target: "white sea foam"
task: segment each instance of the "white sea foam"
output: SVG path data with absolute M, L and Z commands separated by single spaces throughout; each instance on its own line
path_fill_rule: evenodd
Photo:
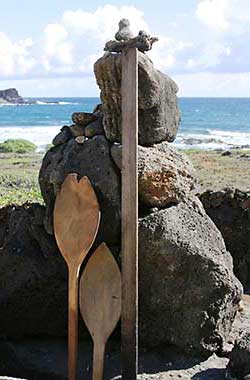
M 250 148 L 250 132 L 242 132 L 219 130 L 215 130 L 209 129 L 207 134 L 183 133 L 179 133 L 176 140 L 174 144 L 178 147 L 182 149 L 187 148 L 214 149 L 227 149 L 239 147 L 244 148 Z
M 54 137 L 59 133 L 61 126 L 28 126 L 18 127 L 20 126 L 11 127 L 5 126 L 7 127 L 0 127 L 0 143 L 8 139 L 17 139 L 22 138 L 30 141 L 37 145 L 39 151 L 45 150 L 46 146 L 51 143 Z
M 40 106 L 49 105 L 76 105 L 81 103 L 76 102 L 58 101 L 59 102 L 41 101 L 33 101 L 35 102 L 25 103 L 0 103 L 0 107 L 16 107 L 23 106 L 21 107 L 33 106 L 42 105 Z
M 56 102 L 44 101 L 37 101 L 34 103 L 29 104 L 32 105 L 76 105 L 80 103 L 74 102 L 60 101 Z
M 250 133 L 225 131 L 219 130 L 211 130 L 206 131 L 210 134 L 192 133 L 184 133 L 180 132 L 173 144 L 180 149 L 188 148 L 211 149 L 226 149 L 238 147 L 244 147 L 249 148 L 250 144 Z M 31 141 L 37 145 L 39 151 L 45 150 L 47 144 L 50 144 L 55 136 L 59 133 L 61 126 L 57 125 L 57 126 L 10 126 L 0 127 L 0 143 L 8 139 L 23 138 Z

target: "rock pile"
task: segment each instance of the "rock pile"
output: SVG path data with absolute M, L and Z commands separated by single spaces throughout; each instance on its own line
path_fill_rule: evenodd
M 208 355 L 213 352 L 220 352 L 227 340 L 241 297 L 242 289 L 241 285 L 234 275 L 231 255 L 227 251 L 220 233 L 205 212 L 200 200 L 194 196 L 195 176 L 191 165 L 185 157 L 170 146 L 169 142 L 173 141 L 178 129 L 180 117 L 176 96 L 177 86 L 170 78 L 156 70 L 146 54 L 139 53 L 139 201 L 140 309 L 140 335 L 141 343 L 149 347 L 167 343 L 173 344 L 188 352 Z M 94 187 L 99 200 L 102 214 L 101 227 L 97 237 L 97 243 L 103 240 L 107 242 L 115 256 L 119 259 L 120 246 L 121 196 L 121 54 L 106 53 L 96 63 L 94 67 L 97 82 L 101 91 L 102 104 L 97 106 L 92 113 L 74 113 L 72 119 L 74 124 L 69 127 L 65 126 L 54 140 L 54 146 L 45 155 L 39 177 L 40 186 L 46 205 L 45 227 L 48 232 L 53 233 L 52 214 L 56 195 L 67 174 L 71 172 L 77 172 L 79 177 L 88 176 Z
M 140 344 L 149 348 L 160 345 L 173 345 L 188 353 L 207 356 L 214 352 L 221 353 L 228 339 L 242 293 L 242 286 L 233 273 L 232 259 L 226 248 L 221 234 L 206 213 L 200 201 L 194 194 L 196 181 L 193 169 L 187 158 L 170 146 L 177 133 L 180 117 L 176 95 L 177 87 L 173 80 L 156 70 L 147 56 L 140 52 L 139 59 L 139 245 L 139 322 Z M 63 127 L 53 141 L 53 147 L 45 154 L 39 176 L 39 182 L 46 207 L 35 205 L 2 209 L 0 215 L 0 273 L 1 283 L 0 306 L 0 335 L 8 338 L 27 337 L 54 337 L 66 336 L 67 316 L 67 280 L 65 264 L 58 251 L 53 235 L 53 209 L 56 196 L 67 174 L 77 172 L 80 177 L 87 175 L 95 189 L 101 208 L 101 224 L 95 244 L 105 240 L 115 257 L 120 261 L 121 189 L 121 54 L 106 53 L 95 64 L 96 79 L 101 91 L 102 104 L 97 106 L 92 113 L 79 112 L 72 115 L 72 125 Z M 81 336 L 86 330 L 82 329 Z

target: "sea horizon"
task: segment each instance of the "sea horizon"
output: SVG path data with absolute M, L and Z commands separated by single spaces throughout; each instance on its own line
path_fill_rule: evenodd
M 223 150 L 233 148 L 250 149 L 250 97 L 186 97 L 182 96 L 178 97 L 182 118 L 176 140 L 172 144 L 178 148 L 183 149 L 195 148 L 202 149 L 219 149 Z M 24 97 L 25 100 L 36 103 L 18 105 L 0 104 L 0 143 L 11 138 L 24 138 L 31 141 L 37 145 L 39 151 L 44 151 L 47 145 L 50 144 L 53 138 L 60 130 L 63 125 L 72 125 L 71 116 L 73 112 L 92 112 L 94 108 L 100 101 L 100 97 Z

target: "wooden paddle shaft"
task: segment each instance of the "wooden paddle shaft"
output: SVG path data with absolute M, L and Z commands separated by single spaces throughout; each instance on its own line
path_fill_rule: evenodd
M 68 380 L 76 380 L 77 376 L 77 362 L 78 340 L 78 300 L 79 278 L 79 268 L 73 268 L 73 269 L 69 267 L 68 276 L 69 276 L 68 281 Z
M 132 48 L 122 52 L 122 342 L 123 380 L 134 380 L 137 378 L 138 366 L 138 175 L 137 162 L 138 140 L 138 53 L 136 48 Z
M 99 344 L 94 344 L 94 350 L 93 369 L 93 375 L 92 379 L 95 380 L 103 380 L 104 367 L 105 353 L 105 343 L 102 344 L 98 343 Z

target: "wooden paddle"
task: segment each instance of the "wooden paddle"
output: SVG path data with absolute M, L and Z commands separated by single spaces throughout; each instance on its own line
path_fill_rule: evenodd
M 96 250 L 91 257 L 88 262 L 80 280 L 80 308 L 81 314 L 90 333 L 94 342 L 93 378 L 93 380 L 103 380 L 105 350 L 106 342 L 116 326 L 121 314 L 121 274 L 118 266 L 114 258 L 106 244 L 102 243 Z
M 54 228 L 56 240 L 59 248 L 68 266 L 68 360 L 68 374 L 69 380 L 76 380 L 77 366 L 78 319 L 78 293 L 79 273 L 80 267 L 95 239 L 100 220 L 100 214 L 98 202 L 94 191 L 87 177 L 83 177 L 78 183 L 76 172 L 68 175 L 62 185 L 61 189 L 56 198 L 54 213 Z

